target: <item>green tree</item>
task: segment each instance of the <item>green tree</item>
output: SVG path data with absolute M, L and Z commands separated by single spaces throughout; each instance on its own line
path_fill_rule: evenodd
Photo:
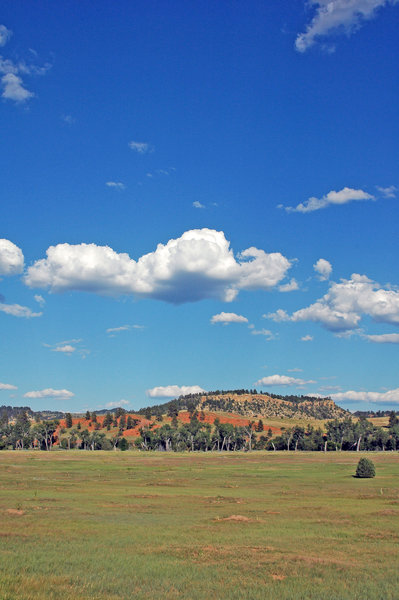
M 375 477 L 375 468 L 374 464 L 370 459 L 366 458 L 361 458 L 358 463 L 356 471 L 356 477 L 359 478 L 371 478 Z
M 259 419 L 259 420 L 256 426 L 256 431 L 258 432 L 260 432 L 264 431 L 264 425 L 262 419 Z
M 124 414 L 120 417 L 119 422 L 119 431 L 123 432 L 126 428 L 126 415 Z
M 122 451 L 126 451 L 128 449 L 129 445 L 125 437 L 122 437 L 119 442 L 118 444 L 118 448 Z
M 66 419 L 65 417 L 66 424 L 66 428 L 70 429 L 71 428 L 72 428 L 73 423 L 71 413 L 66 413 Z

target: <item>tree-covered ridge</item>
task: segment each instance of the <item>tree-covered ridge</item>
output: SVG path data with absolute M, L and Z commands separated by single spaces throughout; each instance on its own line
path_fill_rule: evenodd
M 172 408 L 178 411 L 183 410 L 191 411 L 196 410 L 200 411 L 205 410 L 216 412 L 232 413 L 248 417 L 255 417 L 259 416 L 267 418 L 288 418 L 323 419 L 346 418 L 350 413 L 338 406 L 329 398 L 317 398 L 309 396 L 283 396 L 272 394 L 259 393 L 255 390 L 236 390 L 230 391 L 218 390 L 214 392 L 182 396 L 177 399 L 163 404 L 141 409 L 139 413 L 144 414 L 150 410 L 154 414 L 163 414 Z

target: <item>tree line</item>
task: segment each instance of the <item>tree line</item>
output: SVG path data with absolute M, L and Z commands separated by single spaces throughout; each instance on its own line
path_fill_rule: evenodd
M 33 448 L 50 451 L 57 443 L 62 449 L 101 450 L 125 450 L 132 446 L 143 451 L 243 451 L 262 450 L 275 451 L 279 450 L 294 451 L 383 451 L 399 450 L 399 418 L 394 412 L 390 413 L 388 427 L 376 427 L 364 417 L 354 420 L 350 417 L 341 420 L 336 419 L 326 422 L 325 429 L 316 428 L 309 424 L 305 427 L 297 426 L 282 428 L 279 435 L 275 436 L 270 428 L 266 431 L 262 419 L 251 421 L 246 426 L 238 426 L 215 419 L 212 425 L 205 422 L 205 413 L 194 409 L 190 414 L 189 423 L 179 423 L 177 406 L 171 405 L 168 415 L 172 422 L 161 423 L 163 419 L 158 418 L 139 428 L 139 436 L 129 442 L 123 434 L 124 431 L 138 426 L 140 421 L 129 415 L 122 409 L 118 409 L 114 414 L 108 413 L 102 422 L 97 421 L 96 413 L 86 413 L 87 428 L 79 421 L 74 428 L 71 414 L 67 413 L 64 427 L 60 428 L 60 421 L 54 420 L 32 422 L 26 413 L 20 411 L 12 424 L 5 418 L 0 419 L 0 449 L 26 449 Z

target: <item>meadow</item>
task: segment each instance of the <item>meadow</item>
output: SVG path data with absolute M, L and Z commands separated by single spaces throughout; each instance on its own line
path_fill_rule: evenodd
M 393 600 L 398 598 L 399 581 L 397 552 L 399 537 L 399 455 L 392 452 L 366 453 L 375 462 L 377 473 L 375 479 L 357 479 L 353 477 L 361 453 L 254 452 L 250 453 L 165 453 L 63 451 L 58 449 L 51 452 L 29 451 L 1 451 L 0 456 L 0 600 L 90 600 L 148 599 L 293 600 Z

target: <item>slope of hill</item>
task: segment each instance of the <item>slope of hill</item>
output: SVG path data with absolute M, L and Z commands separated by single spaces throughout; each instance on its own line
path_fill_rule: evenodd
M 215 392 L 184 396 L 161 405 L 151 407 L 153 414 L 163 414 L 181 410 L 198 411 L 206 410 L 215 412 L 234 413 L 248 418 L 255 417 L 274 418 L 329 419 L 349 417 L 349 412 L 336 405 L 330 398 L 317 398 L 306 396 L 278 396 L 239 390 L 237 391 Z M 138 411 L 144 414 L 149 408 Z

